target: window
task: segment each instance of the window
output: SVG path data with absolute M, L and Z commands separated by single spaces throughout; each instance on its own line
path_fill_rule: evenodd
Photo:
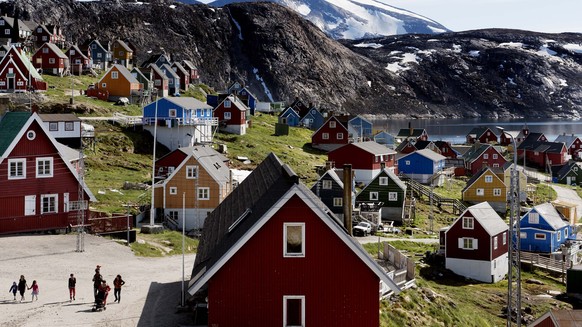
M 4 26 L 5 25 L 5 21 L 4 20 L 0 20 L 0 26 Z
M 112 71 L 111 74 L 111 78 L 114 79 L 118 79 L 118 72 L 116 71 Z
M 105 89 L 106 87 L 107 89 L 107 83 L 103 83 L 102 82 L 101 87 Z
M 230 120 L 232 116 L 231 117 L 231 112 L 224 112 L 224 119 L 226 120 Z
M 557 231 L 557 241 L 561 241 L 561 231 Z
M 123 57 L 124 56 L 124 52 L 123 51 L 119 51 L 118 53 L 120 57 Z
M 462 220 L 463 225 L 463 229 L 473 229 L 474 227 L 474 218 L 472 217 L 463 217 L 463 222 Z
M 169 109 L 169 117 L 176 117 L 177 115 L 177 110 L 175 109 Z
M 96 49 L 97 48 L 96 44 L 92 44 L 91 47 L 92 49 Z
M 102 58 L 102 53 L 97 53 L 97 58 Z
M 488 154 L 484 154 L 483 157 L 483 159 L 487 160 L 488 158 Z
M 322 139 L 324 140 L 328 140 L 329 138 L 329 133 L 322 133 Z
M 493 168 L 498 168 L 499 166 L 499 164 L 498 163 L 494 163 L 493 166 Z
M 49 49 L 45 47 L 45 48 L 42 49 L 42 53 L 47 54 L 49 53 Z
M 53 158 L 49 157 L 46 157 L 42 158 L 37 158 L 36 161 L 36 178 L 42 178 L 53 177 Z
M 485 176 L 485 182 L 488 183 L 492 183 L 493 179 L 493 176 L 492 176 L 488 175 L 490 176 Z
M 170 187 L 169 189 L 169 193 L 172 195 L 176 195 L 177 193 L 177 187 Z
M 27 132 L 27 139 L 32 141 L 33 140 L 35 139 L 36 133 L 33 131 L 31 130 Z
M 283 311 L 284 327 L 300 327 L 305 326 L 305 296 L 283 296 Z
M 494 189 L 493 190 L 493 195 L 496 196 L 501 196 L 501 190 L 500 188 L 496 188 Z
M 408 160 L 406 160 L 405 162 L 405 166 L 406 164 L 407 166 L 411 164 L 412 163 Z
M 344 134 L 342 133 L 338 133 L 337 132 L 336 137 L 338 140 L 342 140 L 344 138 Z
M 198 166 L 186 166 L 186 178 L 189 179 L 196 179 L 198 176 Z
M 161 87 L 161 80 L 160 79 L 156 79 L 154 83 L 154 85 L 159 87 L 160 85 Z
M 58 196 L 57 194 L 48 194 L 44 195 L 41 195 L 41 212 L 42 214 L 47 213 L 57 213 Z
M 370 192 L 369 195 L 369 199 L 372 200 L 378 200 L 379 197 L 378 192 Z
M 498 236 L 495 236 L 493 239 L 493 248 L 495 251 L 498 247 Z
M 539 213 L 535 212 L 530 212 L 528 215 L 528 223 L 533 224 L 539 224 Z
M 18 82 L 17 80 L 17 84 L 16 82 L 17 86 L 24 86 L 24 82 L 19 80 Z
M 49 122 L 49 131 L 58 131 L 58 122 Z
M 42 32 L 42 28 L 40 27 L 37 28 L 37 33 L 41 33 Z
M 211 190 L 207 187 L 199 187 L 197 190 L 197 198 L 200 200 L 208 200 L 210 199 L 209 190 Z
M 332 128 L 336 128 L 336 121 L 330 121 L 329 123 L 329 127 Z
M 49 58 L 49 64 L 55 64 L 55 58 Z
M 25 179 L 26 177 L 26 159 L 9 159 L 8 162 L 8 179 Z
M 322 188 L 325 189 L 332 189 L 332 181 L 330 180 L 323 180 L 322 183 Z
M 336 207 L 342 207 L 343 205 L 343 198 L 339 197 L 335 197 L 337 198 L 333 198 L 333 206 Z
M 484 196 L 484 189 L 482 188 L 477 188 L 476 191 L 476 195 L 479 196 Z
M 391 201 L 397 201 L 398 199 L 398 193 L 396 192 L 389 192 L 388 196 L 388 200 Z
M 477 249 L 478 247 L 478 241 L 477 239 L 469 238 L 459 238 L 458 241 L 458 247 L 462 249 L 470 250 Z
M 506 245 L 507 241 L 507 232 L 504 232 L 502 235 L 502 239 L 503 245 Z
M 230 108 L 231 106 L 231 101 L 227 99 L 224 101 L 224 108 Z
M 70 55 L 75 55 L 75 51 L 76 50 L 72 49 L 71 48 Z
M 498 154 L 493 154 L 492 157 L 494 160 L 498 159 Z
M 284 257 L 305 257 L 305 223 L 284 223 L 283 229 L 284 235 L 283 234 L 284 246 Z
M 383 185 L 382 186 L 388 185 L 388 177 L 380 177 L 379 180 L 379 185 Z
M 171 220 L 177 221 L 179 216 L 178 213 L 178 211 L 174 210 L 172 210 L 168 212 L 168 215 Z
M 42 37 L 42 41 L 47 41 L 47 36 L 43 35 Z
M 542 233 L 535 233 L 534 236 L 535 240 L 546 240 L 546 235 Z
M 527 237 L 527 232 L 520 232 L 520 238 L 522 239 L 526 239 Z
M 11 30 L 9 29 L 5 29 L 5 35 L 10 35 L 11 34 Z
M 65 122 L 65 131 L 73 131 L 74 129 L 74 123 L 72 122 Z
M 567 228 L 565 229 L 564 230 L 564 235 L 566 239 L 568 236 L 568 228 Z

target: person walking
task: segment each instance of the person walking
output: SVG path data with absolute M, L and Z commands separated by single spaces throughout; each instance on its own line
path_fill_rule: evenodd
M 69 294 L 70 296 L 70 301 L 75 300 L 76 290 L 75 291 L 76 283 L 76 278 L 72 272 L 68 281 Z
M 37 302 L 38 300 L 39 287 L 36 280 L 33 280 L 32 285 L 27 289 L 32 289 L 32 297 L 31 301 L 34 301 L 36 297 Z
M 93 281 L 94 289 L 94 293 L 95 301 L 97 300 L 97 296 L 98 292 L 103 280 L 103 276 L 100 273 L 100 267 L 102 266 L 97 265 L 96 270 L 95 268 L 95 273 L 92 280 Z
M 28 286 L 25 278 L 24 275 L 21 275 L 20 278 L 18 285 L 18 290 L 21 296 L 20 302 L 24 301 L 25 299 L 24 294 Z
M 16 282 L 14 281 L 9 291 L 9 292 L 13 293 L 14 300 L 16 300 L 16 294 L 18 290 L 18 286 Z
M 122 287 L 125 283 L 122 278 L 121 275 L 118 274 L 114 280 L 113 282 L 114 286 L 114 291 L 115 301 L 113 302 L 118 302 L 119 304 L 121 297 L 121 289 Z

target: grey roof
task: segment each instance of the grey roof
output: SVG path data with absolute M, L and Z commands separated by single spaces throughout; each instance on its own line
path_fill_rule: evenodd
M 379 155 L 390 154 L 394 154 L 397 152 L 395 151 L 390 149 L 374 141 L 367 141 L 363 142 L 360 142 L 352 143 L 352 145 L 372 154 Z
M 125 66 L 118 64 L 113 64 L 109 70 L 108 73 L 106 73 L 102 79 L 106 76 L 107 76 L 110 71 L 114 68 L 116 68 L 124 77 L 127 80 L 131 83 L 138 83 L 139 85 L 139 82 L 131 73 Z
M 487 132 L 488 130 L 492 132 L 494 135 L 493 131 L 490 130 L 490 128 L 486 127 L 475 127 L 467 134 L 473 137 L 478 138 Z
M 82 120 L 78 118 L 75 114 L 70 113 L 68 114 L 38 114 L 38 115 L 41 119 L 43 122 L 58 121 L 68 122 L 73 121 L 78 121 Z
M 82 58 L 87 59 L 89 58 L 80 50 L 80 49 L 77 45 L 73 45 L 65 52 L 69 52 L 72 49 L 76 51 L 76 53 L 81 55 Z
M 334 169 L 329 169 L 314 183 L 312 187 L 318 183 L 319 181 L 323 180 L 326 175 L 329 176 L 343 189 L 344 186 L 343 181 L 339 176 Z
M 401 159 L 405 157 L 413 154 L 416 153 L 425 157 L 433 161 L 433 162 L 445 160 L 447 158 L 446 157 L 433 151 L 429 149 L 423 149 L 408 154 L 402 157 Z
M 132 75 L 135 71 L 136 74 L 141 76 L 144 80 L 149 80 L 147 81 L 151 80 L 137 67 L 133 67 L 131 71 Z
M 161 69 L 166 71 L 166 74 L 168 74 L 172 76 L 172 78 L 179 79 L 179 75 L 177 75 L 175 71 L 172 69 L 170 65 L 166 64 L 165 64 L 159 69 Z
M 187 70 L 179 63 L 178 62 L 175 62 L 170 66 L 174 67 L 174 65 L 177 69 L 178 70 L 182 72 L 182 74 L 187 75 L 189 75 Z
M 565 143 L 566 147 L 570 148 L 571 146 L 575 141 L 578 137 L 575 135 L 567 135 L 563 134 L 565 135 L 560 135 L 556 138 L 554 142 L 561 143 Z
M 43 46 L 46 45 L 52 52 L 56 54 L 59 58 L 68 59 L 68 58 L 56 44 L 46 42 Z M 36 51 L 40 51 L 40 49 Z M 42 48 L 42 46 L 40 47 Z
M 408 137 L 418 137 L 422 135 L 425 130 L 424 128 L 416 128 L 412 129 L 412 134 L 411 131 L 409 128 L 402 128 L 404 129 L 400 129 L 397 135 L 397 138 Z
M 539 213 L 542 218 L 555 230 L 557 230 L 567 225 L 568 225 L 562 218 L 560 214 L 551 203 L 544 203 L 534 207 L 530 211 L 534 210 Z M 525 219 L 525 216 L 521 219 Z
M 465 161 L 471 161 L 475 160 L 480 157 L 483 153 L 491 147 L 491 145 L 489 144 L 485 144 L 477 143 L 471 147 L 464 155 L 463 158 L 464 156 Z
M 129 52 L 133 52 L 133 50 L 122 40 L 116 40 L 116 42 L 120 44 L 120 46 L 124 48 L 124 50 L 128 51 Z
M 58 142 L 56 142 L 56 145 L 58 150 L 61 154 L 63 159 L 69 162 L 74 162 L 80 160 L 80 158 L 79 154 L 80 154 L 79 150 L 76 150 Z M 83 155 L 84 159 L 87 155 Z
M 168 80 L 168 78 L 164 72 L 155 64 L 151 64 L 147 67 L 149 67 L 158 75 L 163 79 Z
M 383 170 L 401 189 L 405 191 L 406 189 L 407 188 L 405 183 L 391 170 L 387 168 L 383 168 L 385 169 Z
M 213 107 L 196 99 L 197 98 L 189 97 L 167 97 L 166 100 L 187 109 L 213 109 Z
M 509 227 L 499 215 L 495 211 L 488 202 L 483 202 L 472 206 L 467 209 L 471 214 L 488 233 L 488 234 L 492 236 L 497 235 L 502 232 L 508 230 Z M 464 215 L 464 214 L 459 217 L 460 220 Z
M 191 62 L 193 61 L 187 60 L 183 60 L 182 63 L 190 69 L 192 70 L 193 69 L 197 69 L 195 65 Z
M 222 184 L 229 182 L 230 176 L 230 170 L 226 163 L 229 159 L 209 146 L 200 145 L 195 146 L 178 148 L 188 156 L 192 155 L 196 160 L 215 181 Z

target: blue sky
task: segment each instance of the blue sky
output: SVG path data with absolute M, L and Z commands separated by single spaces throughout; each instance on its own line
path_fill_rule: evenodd
M 434 20 L 454 31 L 488 28 L 511 28 L 551 33 L 568 32 L 575 32 L 582 33 L 582 0 L 448 0 L 375 0 L 383 3 L 411 11 Z M 200 2 L 207 3 L 213 0 L 201 0 Z

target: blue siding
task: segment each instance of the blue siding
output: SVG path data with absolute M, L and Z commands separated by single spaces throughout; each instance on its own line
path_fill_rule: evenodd
M 414 152 L 407 156 L 403 157 L 398 160 L 398 171 L 407 174 L 433 174 L 440 170 L 444 167 L 444 160 L 436 162 Z M 410 164 L 405 164 L 408 162 Z
M 357 116 L 349 121 L 349 126 L 350 126 L 358 133 L 358 137 L 367 138 L 372 138 L 372 135 L 373 127 L 372 123 L 366 120 L 361 117 Z
M 520 249 L 524 251 L 534 252 L 549 253 L 559 251 L 561 245 L 565 243 L 567 239 L 572 237 L 572 225 L 567 225 L 557 230 L 548 224 L 540 213 L 538 224 L 529 223 L 529 214 L 533 212 L 537 212 L 534 208 L 520 219 L 520 232 L 524 237 L 520 239 Z M 545 234 L 545 239 L 536 239 L 535 234 Z M 560 240 L 558 240 L 558 232 L 560 235 Z
M 325 120 L 322 113 L 317 110 L 318 109 L 312 108 L 311 108 L 309 112 L 301 119 L 301 124 L 303 124 L 303 126 L 307 127 L 312 130 L 317 130 L 324 124 Z
M 198 108 L 196 109 L 192 108 L 190 109 L 182 107 L 170 101 L 166 98 L 161 98 L 157 100 L 157 116 L 159 120 L 162 120 L 170 118 L 174 118 L 183 119 L 187 120 L 193 118 L 212 118 L 212 109 L 208 108 Z M 143 112 L 144 118 L 154 118 L 156 115 L 156 102 L 153 102 L 144 107 Z M 169 113 L 170 109 L 176 109 L 176 117 L 170 117 Z
M 283 119 L 286 118 L 286 124 L 289 126 L 299 126 L 299 123 L 300 119 L 298 114 L 292 109 L 289 108 L 281 114 L 278 119 L 279 123 L 283 123 Z
M 206 98 L 206 103 L 214 108 L 218 106 L 219 102 L 218 103 L 219 98 L 218 95 L 208 94 Z

